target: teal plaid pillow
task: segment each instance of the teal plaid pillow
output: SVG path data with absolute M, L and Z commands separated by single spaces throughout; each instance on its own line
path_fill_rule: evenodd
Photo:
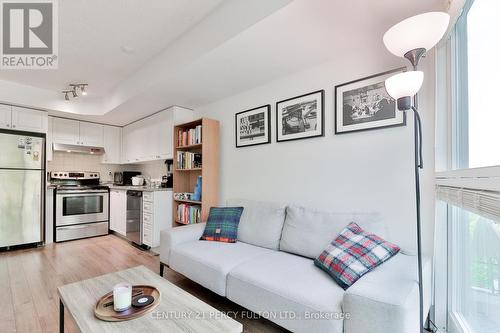
M 200 240 L 215 241 L 231 243 L 236 242 L 237 236 L 238 226 L 244 207 L 211 207 L 204 232 Z

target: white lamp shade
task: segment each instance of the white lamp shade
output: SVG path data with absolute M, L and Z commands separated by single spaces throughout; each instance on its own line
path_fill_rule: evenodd
M 386 47 L 390 52 L 399 57 L 403 57 L 405 53 L 414 49 L 423 48 L 427 51 L 434 47 L 440 41 L 447 29 L 450 19 L 449 14 L 442 12 L 429 12 L 411 17 L 404 20 L 390 28 L 383 36 L 383 40 Z
M 385 87 L 387 92 L 390 96 L 396 100 L 400 98 L 405 97 L 414 96 L 420 89 L 422 85 L 424 77 L 424 73 L 421 71 L 410 71 L 406 72 L 400 73 L 386 79 L 385 83 Z

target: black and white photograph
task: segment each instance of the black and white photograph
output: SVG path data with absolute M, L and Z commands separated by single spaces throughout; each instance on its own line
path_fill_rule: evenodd
M 400 68 L 343 84 L 335 87 L 335 133 L 337 134 L 383 128 L 397 126 L 404 126 L 406 123 L 405 113 L 397 110 L 396 105 L 396 101 L 390 97 L 385 88 L 385 79 L 393 75 L 398 72 L 403 72 L 405 68 Z
M 236 143 L 236 148 L 271 143 L 270 126 L 270 105 L 263 106 L 240 112 L 235 115 Z
M 284 100 L 276 103 L 276 136 L 278 142 L 301 139 L 316 137 L 324 135 L 324 90 L 314 92 Z

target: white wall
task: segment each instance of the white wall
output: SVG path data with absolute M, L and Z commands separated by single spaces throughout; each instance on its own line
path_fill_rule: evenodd
M 328 210 L 381 212 L 389 231 L 389 239 L 406 249 L 415 249 L 415 205 L 413 159 L 413 114 L 409 114 L 407 126 L 339 135 L 333 135 L 334 111 L 333 94 L 335 85 L 398 67 L 404 63 L 385 51 L 368 55 L 364 53 L 340 55 L 333 61 L 281 79 L 214 103 L 196 108 L 197 114 L 221 121 L 221 133 L 220 204 L 224 203 L 226 199 L 234 197 L 291 203 Z M 280 100 L 313 91 L 325 89 L 325 136 L 321 138 L 275 143 L 275 103 Z M 434 57 L 430 55 L 423 61 L 425 68 L 426 84 L 421 91 L 420 106 L 424 127 L 425 169 L 423 175 L 423 223 L 425 252 L 431 254 L 434 217 L 433 175 L 434 171 Z M 272 144 L 235 149 L 234 113 L 265 104 L 271 104 Z

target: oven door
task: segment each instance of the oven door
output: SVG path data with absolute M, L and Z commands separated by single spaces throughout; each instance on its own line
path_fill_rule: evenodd
M 109 199 L 109 193 L 105 190 L 64 190 L 56 192 L 56 226 L 62 226 L 86 223 L 108 221 L 109 219 L 108 203 Z

